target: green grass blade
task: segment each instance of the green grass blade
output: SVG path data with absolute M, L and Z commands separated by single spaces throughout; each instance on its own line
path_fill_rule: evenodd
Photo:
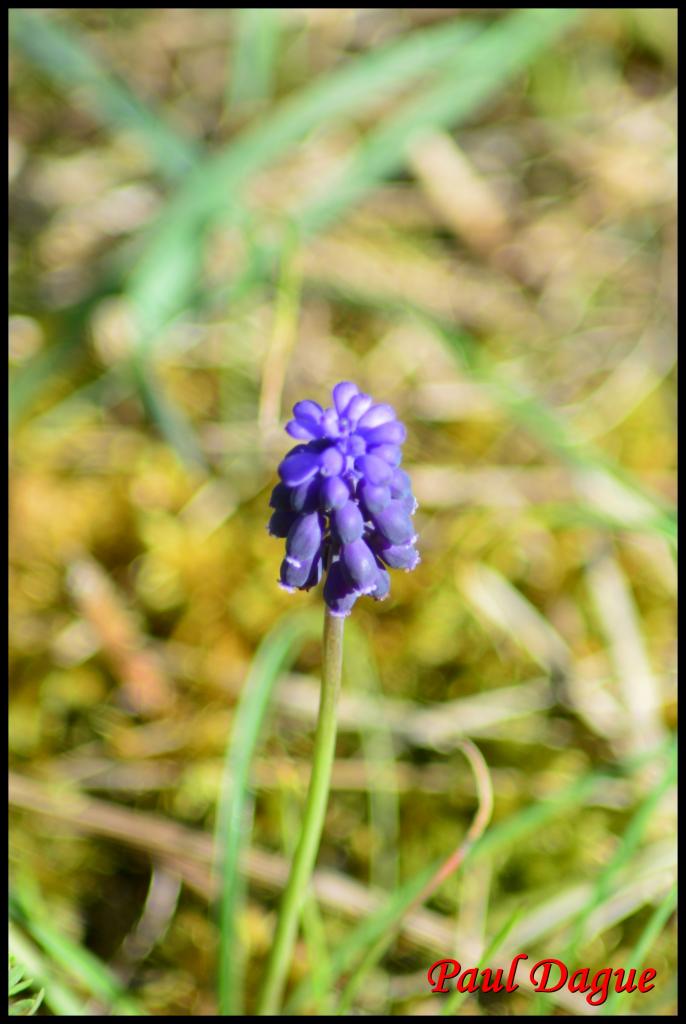
M 611 778 L 606 774 L 593 772 L 586 775 L 547 799 L 531 804 L 503 822 L 493 826 L 477 841 L 462 863 L 463 872 L 472 862 L 505 850 L 543 827 L 547 822 L 581 804 L 593 791 Z M 354 928 L 348 937 L 337 947 L 332 958 L 334 981 L 351 972 L 369 950 L 389 930 L 396 931 L 406 911 L 442 862 L 441 858 L 401 886 L 385 904 Z M 618 765 L 622 771 L 629 774 L 672 748 L 670 743 L 663 748 L 626 759 Z M 300 1007 L 309 994 L 309 983 L 306 978 L 296 989 L 287 1005 L 287 1011 L 292 1012 Z
M 379 91 L 398 85 L 400 68 L 406 85 L 412 69 L 423 72 L 440 61 L 446 42 L 451 66 L 437 84 L 382 123 L 358 149 L 341 177 L 328 189 L 324 198 L 309 205 L 295 217 L 298 229 L 309 235 L 322 230 L 386 177 L 402 166 L 410 144 L 429 129 L 451 125 L 471 114 L 511 76 L 521 70 L 577 16 L 577 11 L 561 9 L 535 9 L 520 11 L 469 41 L 476 31 L 475 25 L 451 25 L 420 33 L 382 53 L 364 57 L 288 102 L 262 126 L 247 133 L 233 148 L 200 166 L 170 208 L 132 277 L 129 288 L 141 331 L 139 346 L 147 352 L 163 326 L 190 296 L 199 240 L 212 219 L 233 212 L 240 222 L 246 217 L 240 201 L 241 190 L 250 176 L 285 152 L 310 130 L 330 117 L 358 112 Z
M 10 952 L 8 967 L 8 985 L 9 1015 L 18 1015 L 27 1016 L 34 1015 L 44 999 L 44 988 L 33 994 L 27 994 L 25 998 L 19 999 L 15 998 L 20 994 L 31 988 L 35 988 L 34 979 L 25 977 L 25 970 L 23 966 L 16 963 L 15 959 Z
M 150 419 L 186 464 L 190 467 L 206 468 L 205 457 L 196 439 L 193 429 L 177 406 L 169 400 L 151 364 L 147 361 L 135 356 L 130 364 L 143 404 Z
M 404 914 L 445 859 L 441 857 L 401 886 L 384 905 L 357 926 L 335 951 L 332 959 L 335 980 L 350 972 L 358 961 L 365 957 L 370 947 L 399 927 Z M 542 827 L 546 822 L 583 801 L 604 776 L 589 774 L 547 800 L 529 806 L 499 825 L 494 826 L 478 841 L 464 860 L 461 870 L 475 859 L 492 854 L 507 847 Z M 308 993 L 309 985 L 306 979 L 294 993 L 287 1009 L 292 1012 L 299 1007 Z M 365 966 L 369 970 L 374 964 L 370 961 Z
M 655 810 L 665 793 L 676 782 L 677 764 L 677 751 L 675 745 L 669 753 L 666 769 L 634 813 L 625 830 L 615 853 L 598 877 L 592 898 L 584 908 L 578 919 L 570 943 L 567 958 L 570 962 L 574 960 L 584 938 L 591 940 L 593 936 L 583 936 L 589 918 L 596 907 L 604 900 L 611 890 L 613 880 L 627 863 L 638 848 L 651 822 Z
M 312 130 L 334 118 L 355 115 L 447 60 L 479 29 L 475 23 L 452 23 L 427 29 L 356 59 L 286 101 L 269 117 L 247 130 L 218 154 L 198 163 L 151 231 L 144 252 L 133 271 L 126 290 L 135 312 L 138 327 L 137 352 L 140 359 L 148 359 L 161 330 L 190 302 L 201 265 L 204 238 L 210 226 L 228 218 L 242 224 L 251 218 L 242 203 L 243 190 L 254 174 L 283 155 Z M 186 460 L 197 461 L 191 434 L 179 411 L 157 418 L 160 429 Z M 161 398 L 157 405 L 170 406 Z
M 480 958 L 481 963 L 488 965 L 501 950 L 514 927 L 521 919 L 524 910 L 519 906 L 506 920 L 503 925 L 496 933 L 487 946 Z M 455 990 L 444 1001 L 441 1010 L 441 1015 L 455 1015 L 472 993 Z
M 594 473 L 607 480 L 617 494 L 625 493 L 631 514 L 623 514 L 619 507 L 605 508 L 587 503 L 538 506 L 539 514 L 563 525 L 572 522 L 616 530 L 647 531 L 663 537 L 675 553 L 677 545 L 677 523 L 675 510 L 666 499 L 647 490 L 633 475 L 591 444 L 578 439 L 564 417 L 538 396 L 503 378 L 496 363 L 467 331 L 456 328 L 427 309 L 393 294 L 381 296 L 348 287 L 341 289 L 309 278 L 306 290 L 334 297 L 355 306 L 377 309 L 390 315 L 415 317 L 435 333 L 471 380 L 481 387 L 497 408 L 561 461 L 581 473 Z
M 344 170 L 327 188 L 324 194 L 294 214 L 295 223 L 302 235 L 313 235 L 325 229 L 386 178 L 403 167 L 410 146 L 425 133 L 438 128 L 453 127 L 472 115 L 479 106 L 494 96 L 508 79 L 525 68 L 532 60 L 580 15 L 573 9 L 523 9 L 474 36 L 462 40 L 459 49 L 454 45 L 448 60 L 441 60 L 438 51 L 433 66 L 441 75 L 432 87 L 423 90 L 418 97 L 405 103 L 397 113 L 386 118 L 353 152 Z M 264 264 L 273 264 L 278 254 L 274 252 L 265 254 Z
M 470 337 L 447 327 L 431 316 L 419 313 L 421 319 L 436 333 L 472 380 L 476 381 L 503 412 L 574 470 L 588 474 L 595 473 L 608 480 L 615 494 L 625 493 L 629 511 L 626 518 L 613 508 L 604 512 L 607 521 L 625 529 L 645 529 L 660 534 L 675 547 L 677 537 L 676 514 L 665 500 L 647 492 L 633 476 L 589 443 L 578 440 L 564 417 L 549 406 L 539 397 L 504 379 L 497 366 L 475 343 Z
M 256 652 L 237 707 L 231 736 L 227 749 L 215 834 L 215 862 L 221 883 L 219 911 L 220 923 L 220 944 L 218 981 L 220 1012 L 224 1015 L 242 1014 L 242 963 L 236 935 L 236 922 L 246 893 L 241 873 L 241 859 L 251 840 L 253 802 L 250 787 L 250 772 L 252 761 L 274 686 L 279 676 L 296 655 L 304 639 L 317 633 L 321 627 L 320 616 L 309 612 L 300 612 L 283 619 L 263 640 Z
M 231 107 L 239 107 L 247 103 L 268 99 L 272 91 L 275 64 L 279 48 L 282 22 L 279 9 L 247 8 L 233 11 L 236 22 L 236 36 L 231 57 L 232 71 L 229 83 L 228 97 Z
M 243 191 L 252 176 L 287 153 L 311 131 L 335 118 L 354 117 L 454 57 L 459 48 L 475 35 L 477 25 L 460 21 L 423 30 L 353 60 L 284 101 L 275 112 L 231 141 L 231 145 L 198 165 L 158 220 L 141 257 L 130 278 L 128 291 L 137 313 L 142 336 L 140 343 L 144 348 L 154 343 L 161 328 L 189 302 L 199 266 L 198 245 L 210 225 L 230 217 L 242 223 L 248 214 L 243 205 Z
M 161 117 L 143 103 L 122 81 L 103 67 L 74 29 L 67 30 L 54 18 L 35 10 L 14 8 L 10 10 L 10 40 L 41 72 L 46 73 L 57 82 L 68 87 L 86 88 L 97 112 L 104 121 L 114 127 L 136 132 L 154 159 L 159 172 L 172 179 L 183 178 L 199 156 L 199 147 L 185 139 L 164 122 Z
M 594 936 L 585 934 L 587 923 L 594 910 L 610 895 L 613 881 L 627 864 L 638 848 L 652 818 L 656 807 L 669 787 L 675 783 L 677 766 L 676 747 L 672 746 L 667 755 L 667 764 L 664 771 L 641 804 L 637 808 L 623 833 L 617 849 L 612 858 L 600 873 L 590 897 L 584 906 L 580 908 L 563 959 L 565 963 L 575 963 L 583 942 L 593 941 Z M 538 1013 L 543 1013 L 552 1000 L 543 994 L 537 1003 Z
M 298 215 L 298 222 L 304 232 L 320 232 L 361 199 L 374 187 L 403 166 L 410 146 L 433 129 L 452 127 L 471 116 L 479 106 L 496 94 L 505 82 L 526 67 L 533 59 L 577 18 L 579 12 L 572 9 L 524 9 L 496 23 L 462 49 L 435 85 L 404 105 L 397 114 L 386 119 L 359 147 L 340 176 L 327 189 L 322 199 L 316 200 Z
M 24 979 L 24 968 L 13 963 L 10 955 L 8 977 L 8 995 L 11 997 L 31 986 L 33 983 L 32 979 Z
M 659 936 L 677 905 L 677 883 L 675 882 L 648 920 L 628 959 L 625 969 L 627 973 L 633 966 L 638 973 L 645 967 L 644 958 Z M 604 1015 L 618 1015 L 618 1005 L 620 1001 L 624 1004 L 623 1013 L 628 1013 L 626 1003 L 630 997 L 630 993 L 618 993 L 613 991 L 600 1012 Z
M 210 205 L 225 216 L 232 205 L 239 219 L 245 218 L 240 205 L 240 190 L 250 175 L 280 155 L 321 120 L 363 106 L 364 90 L 378 77 L 384 85 L 395 84 L 397 52 L 392 46 L 386 63 L 362 58 L 322 84 L 319 97 L 310 89 L 289 102 L 262 127 L 246 134 L 227 155 L 221 154 L 198 169 L 199 180 L 190 188 L 182 191 L 131 279 L 130 291 L 142 330 L 140 345 L 147 351 L 165 322 L 177 312 L 180 296 L 189 296 L 199 239 L 211 216 Z M 439 58 L 437 40 L 449 39 L 452 68 L 441 76 L 437 84 L 382 123 L 356 151 L 342 175 L 333 183 L 321 200 L 316 200 L 294 217 L 298 230 L 308 235 L 321 231 L 379 183 L 403 165 L 409 146 L 427 130 L 451 125 L 472 114 L 478 105 L 497 92 L 507 78 L 517 73 L 578 16 L 578 11 L 561 9 L 524 9 L 469 40 L 464 37 L 456 60 L 456 37 L 435 34 L 427 51 L 426 32 L 419 34 L 423 45 L 410 52 L 414 59 L 433 51 L 435 63 Z M 341 79 L 351 92 L 343 97 L 340 92 Z M 475 26 L 460 26 L 473 34 Z
M 312 983 L 312 995 L 316 1015 L 331 1015 L 332 1009 L 331 958 L 322 914 L 314 894 L 311 890 L 305 900 L 301 913 L 301 926 L 303 939 L 307 949 L 308 965 L 308 975 Z M 296 848 L 304 807 L 306 793 L 302 787 L 283 785 L 280 791 L 280 804 L 282 823 L 282 846 L 285 859 L 290 864 Z
M 53 968 L 37 947 L 10 921 L 9 926 L 9 948 L 11 953 L 30 975 L 35 983 L 40 985 L 44 991 L 44 1002 L 57 1016 L 75 1016 L 86 1015 L 86 1011 L 81 1000 L 56 976 Z
M 14 914 L 24 925 L 31 936 L 54 962 L 92 995 L 103 1002 L 119 1015 L 147 1016 L 145 1010 L 126 992 L 112 971 L 95 955 L 57 929 L 49 922 L 48 913 L 25 885 L 12 892 L 10 905 Z
M 370 884 L 379 889 L 394 890 L 398 879 L 398 851 L 400 827 L 399 802 L 397 787 L 395 755 L 392 731 L 381 723 L 381 728 L 362 728 L 360 736 L 364 759 L 367 767 L 369 818 L 374 838 L 370 858 Z M 381 684 L 372 649 L 364 633 L 352 618 L 346 630 L 344 673 L 346 689 L 359 691 L 379 696 L 381 692 Z M 392 784 L 379 787 L 375 783 L 375 774 L 380 768 Z

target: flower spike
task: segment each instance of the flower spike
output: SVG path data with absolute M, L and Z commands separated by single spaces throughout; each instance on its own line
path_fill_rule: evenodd
M 415 545 L 417 537 L 412 518 L 417 507 L 408 473 L 399 468 L 406 431 L 389 404 L 375 402 L 352 382 L 342 381 L 333 387 L 333 406 L 323 409 L 317 402 L 306 400 L 296 403 L 286 431 L 299 442 L 279 464 L 280 482 L 274 487 L 269 505 L 274 510 L 268 527 L 271 535 L 287 539 L 279 583 L 285 590 L 309 590 L 325 575 L 323 597 L 331 613 L 337 617 L 347 616 L 358 598 L 365 593 L 382 601 L 391 590 L 388 568 L 412 571 L 420 561 Z

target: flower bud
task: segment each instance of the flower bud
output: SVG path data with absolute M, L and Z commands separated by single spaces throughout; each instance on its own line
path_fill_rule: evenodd
M 338 560 L 330 566 L 324 586 L 323 596 L 330 610 L 333 615 L 343 617 L 349 614 L 359 595 L 353 588 L 343 572 L 341 564 Z
M 389 503 L 391 499 L 391 494 L 390 489 L 386 486 L 375 485 L 366 480 L 361 480 L 357 488 L 357 494 L 364 509 L 369 517 L 383 510 Z
M 321 486 L 320 499 L 322 509 L 326 511 L 333 509 L 339 508 L 349 500 L 350 496 L 350 490 L 347 484 L 339 476 L 331 476 L 324 480 Z
M 323 536 L 321 517 L 319 511 L 307 514 L 300 514 L 289 531 L 286 543 L 286 560 L 297 567 L 311 561 L 321 545 Z
M 357 504 L 349 500 L 345 505 L 334 511 L 332 519 L 336 533 L 342 544 L 347 544 L 362 538 L 364 530 L 364 519 Z
M 378 531 L 392 544 L 406 544 L 411 542 L 415 535 L 414 523 L 408 513 L 397 500 L 392 500 L 382 511 L 374 515 L 374 523 Z
M 370 593 L 376 586 L 378 582 L 379 570 L 374 555 L 366 542 L 362 538 L 341 546 L 341 560 L 345 574 L 356 590 L 361 594 Z

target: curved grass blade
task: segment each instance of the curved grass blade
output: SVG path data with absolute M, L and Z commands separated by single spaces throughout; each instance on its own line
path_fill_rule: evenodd
M 628 958 L 625 970 L 629 971 L 633 966 L 638 972 L 642 969 L 644 958 L 659 936 L 677 906 L 677 883 L 675 882 L 659 905 L 654 910 Z M 624 1004 L 623 1013 L 627 1013 L 626 1005 L 628 994 L 612 992 L 601 1011 L 602 1015 L 618 1015 L 618 1005 L 620 1001 Z
M 493 793 L 490 772 L 481 752 L 466 738 L 460 744 L 463 753 L 469 762 L 476 783 L 477 799 L 477 810 L 466 834 L 457 847 L 439 865 L 404 913 L 417 908 L 433 895 L 444 881 L 462 867 L 469 853 L 484 833 L 491 819 L 493 804 Z M 348 981 L 342 993 L 338 1009 L 339 1014 L 349 1014 L 355 997 L 366 975 L 379 961 L 393 943 L 395 936 L 395 927 L 383 935 L 368 950 Z
M 103 120 L 118 128 L 136 132 L 155 161 L 159 172 L 171 179 L 180 179 L 188 172 L 200 154 L 200 148 L 181 136 L 132 92 L 127 85 L 104 67 L 73 28 L 67 30 L 54 19 L 36 10 L 13 8 L 10 12 L 10 40 L 38 69 L 60 83 L 70 87 L 87 88 L 93 104 Z
M 512 817 L 490 828 L 474 846 L 465 859 L 463 867 L 474 861 L 507 849 L 513 844 L 543 827 L 547 822 L 579 805 L 599 786 L 608 780 L 608 775 L 599 772 L 587 774 L 551 797 L 526 807 Z M 396 931 L 404 915 L 442 863 L 439 859 L 402 885 L 384 905 L 359 924 L 335 950 L 332 958 L 333 982 L 350 973 L 373 945 L 390 929 Z M 299 1009 L 309 996 L 309 979 L 304 979 L 292 994 L 286 1008 L 289 1013 Z M 664 751 L 659 750 L 625 760 L 620 766 L 623 772 L 631 772 Z
M 233 11 L 236 21 L 236 38 L 232 55 L 232 72 L 226 97 L 232 107 L 270 98 L 282 24 L 280 9 L 259 8 L 241 8 Z
M 389 117 L 367 137 L 353 154 L 347 166 L 326 191 L 325 195 L 311 204 L 296 217 L 304 233 L 321 231 L 362 198 L 375 186 L 403 166 L 410 146 L 432 130 L 454 126 L 473 114 L 478 107 L 497 92 L 505 82 L 523 69 L 579 16 L 575 9 L 523 9 L 489 27 L 463 49 L 435 85 L 404 105 L 398 113 Z
M 537 395 L 503 378 L 497 365 L 467 331 L 458 329 L 426 308 L 393 294 L 377 295 L 347 286 L 343 289 L 311 278 L 306 283 L 306 290 L 333 297 L 356 306 L 378 309 L 390 315 L 413 315 L 435 333 L 471 380 L 477 383 L 503 413 L 529 433 L 531 437 L 579 474 L 579 478 L 595 476 L 600 482 L 606 481 L 616 497 L 611 508 L 591 502 L 561 505 L 545 504 L 536 507 L 539 514 L 563 525 L 569 522 L 593 525 L 607 529 L 627 531 L 647 531 L 662 536 L 675 554 L 677 547 L 677 519 L 675 510 L 665 498 L 650 491 L 628 471 L 590 443 L 579 440 L 564 417 Z M 626 512 L 621 505 L 622 493 L 626 498 Z
M 22 884 L 11 893 L 10 908 L 15 919 L 22 923 L 32 937 L 56 964 L 97 999 L 102 1001 L 118 1015 L 142 1016 L 147 1014 L 140 1004 L 127 993 L 109 967 L 92 953 L 57 929 L 49 922 L 48 913 L 28 887 Z M 41 980 L 47 992 L 48 986 Z
M 523 909 L 519 906 L 506 920 L 502 927 L 497 931 L 480 958 L 481 962 L 488 964 L 494 959 L 506 942 L 512 930 L 521 919 L 523 914 Z M 441 1010 L 441 1015 L 455 1015 L 472 993 L 462 992 L 457 989 L 444 1000 Z
M 666 768 L 641 804 L 637 808 L 623 833 L 622 838 L 615 853 L 598 877 L 592 898 L 584 908 L 577 921 L 570 943 L 567 956 L 569 962 L 573 962 L 583 940 L 591 941 L 593 937 L 584 934 L 590 916 L 594 910 L 610 893 L 613 880 L 631 858 L 638 848 L 650 824 L 655 810 L 665 793 L 676 781 L 677 767 L 677 751 L 675 745 L 669 752 Z
M 57 1016 L 75 1016 L 86 1015 L 86 1011 L 81 1000 L 56 976 L 53 968 L 35 945 L 27 938 L 11 920 L 9 926 L 9 947 L 11 955 L 17 960 L 32 977 L 36 984 L 40 984 L 44 992 L 44 1002 Z
M 236 711 L 231 737 L 228 743 L 215 832 L 215 869 L 220 875 L 220 899 L 219 903 L 220 939 L 218 983 L 220 1014 L 225 1015 L 242 1014 L 242 961 L 237 941 L 236 924 L 245 896 L 245 887 L 241 874 L 241 859 L 251 840 L 253 803 L 250 787 L 250 772 L 252 761 L 274 686 L 280 674 L 296 656 L 300 646 L 306 638 L 318 635 L 321 625 L 320 616 L 308 611 L 291 615 L 281 620 L 263 640 L 258 648 L 250 668 Z
M 392 930 L 396 931 L 404 915 L 442 863 L 441 859 L 435 861 L 401 886 L 381 908 L 358 925 L 340 945 L 334 954 L 333 961 L 334 981 L 350 973 L 368 952 L 370 948 Z M 508 847 L 511 843 L 530 834 L 563 811 L 581 803 L 598 782 L 599 776 L 589 774 L 555 796 L 526 808 L 513 817 L 489 830 L 476 844 L 464 863 Z M 294 1012 L 308 996 L 309 984 L 306 978 L 294 992 L 287 1006 L 288 1012 Z
M 472 38 L 480 27 L 476 22 L 458 22 L 423 30 L 351 61 L 284 102 L 276 112 L 232 141 L 230 146 L 196 165 L 177 194 L 168 204 L 148 236 L 148 242 L 126 288 L 139 327 L 135 350 L 140 361 L 147 361 L 161 331 L 190 301 L 201 266 L 204 239 L 211 225 L 229 220 L 243 224 L 251 218 L 243 203 L 243 190 L 254 174 L 286 153 L 309 132 L 337 117 L 354 116 L 453 57 L 458 48 Z M 163 410 L 164 416 L 156 416 L 158 426 L 186 461 L 198 462 L 198 451 L 190 430 L 179 413 L 162 396 L 151 408 Z
M 312 130 L 336 118 L 354 117 L 417 79 L 454 59 L 457 52 L 481 27 L 474 22 L 454 22 L 426 29 L 356 58 L 287 99 L 272 113 L 231 141 L 230 145 L 196 166 L 151 230 L 145 249 L 132 273 L 127 290 L 136 310 L 141 333 L 140 346 L 147 350 L 154 343 L 162 327 L 188 303 L 199 267 L 198 244 L 211 224 L 233 218 L 240 222 L 250 215 L 243 205 L 243 190 L 255 174 L 284 155 Z
M 480 105 L 496 94 L 507 80 L 526 68 L 552 40 L 576 20 L 581 12 L 573 9 L 523 9 L 485 29 L 477 35 L 462 40 L 458 51 L 454 47 L 447 64 L 437 58 L 433 68 L 440 70 L 438 81 L 407 102 L 370 132 L 350 156 L 346 166 L 321 195 L 294 214 L 295 225 L 303 236 L 314 235 L 328 227 L 385 179 L 403 167 L 410 146 L 424 134 L 440 128 L 454 127 L 472 115 Z M 265 248 L 264 265 L 273 265 L 279 253 Z
M 23 999 L 16 999 L 18 995 L 35 986 L 34 979 L 25 977 L 25 968 L 17 962 L 10 952 L 8 968 L 8 985 L 9 1015 L 18 1015 L 27 1016 L 34 1015 L 43 1001 L 45 993 L 43 989 L 33 995 L 27 994 Z
M 474 37 L 476 25 L 460 24 L 418 33 L 404 43 L 361 59 L 288 101 L 265 124 L 249 132 L 230 150 L 203 164 L 173 202 L 132 276 L 129 292 L 138 314 L 141 335 L 139 347 L 147 352 L 161 329 L 190 295 L 194 249 L 214 215 L 246 217 L 240 201 L 241 189 L 252 174 L 275 159 L 324 119 L 362 109 L 376 90 L 396 86 L 399 67 L 408 83 L 413 57 L 418 71 L 430 53 L 435 68 L 447 40 L 450 69 L 442 73 L 438 82 L 384 121 L 356 150 L 342 174 L 327 188 L 326 193 L 295 216 L 296 227 L 306 236 L 323 230 L 404 163 L 409 146 L 429 130 L 452 126 L 470 115 L 510 77 L 520 71 L 579 15 L 574 9 L 524 9 L 497 23 Z M 404 59 L 398 63 L 399 49 Z

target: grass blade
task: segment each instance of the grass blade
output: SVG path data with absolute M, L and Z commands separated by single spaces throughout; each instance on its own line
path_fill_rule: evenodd
M 31 976 L 35 983 L 41 985 L 44 991 L 44 1001 L 56 1015 L 67 1016 L 75 1016 L 86 1015 L 86 1011 L 81 1000 L 55 976 L 54 969 L 35 945 L 10 921 L 9 926 L 9 947 L 11 955 L 20 963 Z
M 633 967 L 639 972 L 642 968 L 644 958 L 659 936 L 677 905 L 677 886 L 676 881 L 660 904 L 656 908 L 646 924 L 627 961 L 626 970 L 628 971 Z M 602 1010 L 603 1015 L 618 1015 L 617 1007 L 621 999 L 626 1004 L 627 993 L 612 992 Z M 624 1013 L 628 1012 L 625 1004 Z
M 392 730 L 382 722 L 380 728 L 362 728 L 360 738 L 368 775 L 369 818 L 374 837 L 370 861 L 370 883 L 380 889 L 394 890 L 398 879 L 398 845 L 400 829 L 400 819 L 394 744 Z M 344 665 L 347 688 L 377 695 L 381 694 L 381 685 L 373 653 L 366 637 L 355 621 L 351 619 L 347 632 Z M 375 776 L 382 771 L 390 783 L 380 787 L 375 783 Z
M 572 470 L 584 504 L 539 506 L 540 513 L 563 525 L 570 522 L 592 525 L 607 529 L 651 532 L 666 540 L 674 553 L 677 547 L 677 524 L 675 509 L 666 499 L 649 491 L 632 474 L 590 443 L 579 440 L 567 420 L 539 396 L 504 378 L 496 363 L 467 331 L 458 329 L 430 311 L 398 295 L 388 294 L 381 296 L 348 287 L 341 289 L 310 279 L 306 285 L 316 293 L 331 295 L 351 304 L 381 310 L 389 315 L 414 316 L 435 333 L 471 380 L 478 384 L 503 413 Z
M 610 896 L 613 882 L 637 850 L 645 833 L 649 826 L 655 810 L 667 789 L 675 783 L 677 766 L 676 747 L 672 745 L 668 751 L 666 768 L 644 800 L 635 811 L 612 858 L 599 875 L 589 899 L 581 908 L 577 917 L 563 958 L 566 963 L 574 963 L 584 941 L 590 942 L 595 936 L 586 934 L 589 921 L 594 911 Z M 543 995 L 539 1001 L 539 1012 L 543 1012 L 545 1006 L 550 1004 L 550 998 Z
M 589 773 L 547 799 L 529 805 L 501 823 L 491 827 L 474 846 L 465 859 L 463 867 L 510 847 L 541 828 L 549 821 L 579 805 L 600 785 L 607 781 L 608 776 L 600 773 Z M 335 950 L 332 959 L 334 982 L 350 972 L 372 946 L 390 929 L 394 928 L 440 865 L 441 861 L 436 861 L 398 888 L 391 898 L 377 911 L 359 924 Z M 289 1013 L 299 1009 L 308 996 L 310 985 L 306 978 L 294 992 L 286 1008 Z M 642 755 L 624 762 L 623 766 L 626 771 L 632 771 L 651 760 L 657 752 L 653 752 L 650 756 Z
M 606 497 L 609 490 L 617 498 L 612 507 L 607 501 L 599 510 L 610 521 L 626 529 L 646 529 L 664 536 L 672 545 L 676 546 L 676 519 L 673 511 L 664 500 L 646 492 L 639 482 L 592 445 L 578 440 L 564 418 L 537 396 L 504 379 L 494 362 L 466 335 L 443 325 L 433 317 L 420 313 L 421 319 L 438 335 L 471 378 L 483 387 L 495 404 L 575 471 L 581 494 L 592 502 L 599 486 Z
M 256 173 L 286 153 L 310 131 L 336 117 L 353 116 L 454 56 L 456 50 L 478 31 L 476 23 L 452 23 L 430 28 L 358 58 L 284 102 L 274 114 L 232 141 L 230 146 L 195 166 L 150 233 L 146 247 L 125 288 L 134 310 L 139 330 L 136 344 L 138 357 L 147 361 L 163 327 L 189 303 L 201 265 L 204 239 L 209 227 L 221 219 L 243 223 L 250 217 L 242 202 L 243 189 Z M 156 418 L 161 430 L 187 461 L 196 462 L 190 430 L 177 412 Z
M 95 998 L 102 1001 L 119 1015 L 129 1015 L 138 1016 L 147 1015 L 145 1011 L 124 989 L 112 971 L 99 958 L 49 923 L 48 912 L 26 886 L 20 886 L 11 894 L 10 908 L 14 916 L 23 923 L 32 937 L 43 949 L 48 956 Z M 40 979 L 46 990 L 46 997 L 49 1001 L 48 986 Z
M 599 875 L 592 898 L 582 911 L 577 921 L 571 940 L 567 959 L 573 961 L 584 939 L 589 940 L 594 936 L 586 936 L 585 932 L 589 917 L 595 909 L 610 893 L 614 878 L 625 866 L 638 848 L 651 822 L 652 817 L 664 794 L 676 781 L 677 764 L 676 747 L 673 746 L 668 755 L 665 771 L 633 814 L 614 855 Z
M 220 1013 L 224 1015 L 242 1014 L 242 963 L 236 935 L 236 923 L 245 894 L 245 888 L 241 873 L 241 859 L 251 840 L 253 803 L 250 788 L 250 768 L 273 689 L 279 675 L 296 655 L 300 645 L 306 637 L 316 635 L 321 627 L 320 616 L 307 612 L 293 614 L 282 620 L 263 640 L 256 652 L 237 707 L 232 733 L 227 749 L 215 834 L 215 868 L 221 876 L 219 974 L 218 978 Z
M 353 117 L 449 60 L 478 30 L 476 23 L 453 22 L 421 31 L 357 58 L 283 102 L 275 112 L 233 139 L 230 146 L 199 164 L 159 218 L 129 282 L 128 291 L 138 315 L 143 348 L 153 344 L 162 327 L 189 302 L 199 264 L 198 243 L 218 217 L 246 219 L 242 201 L 244 187 L 255 174 L 284 155 L 309 132 L 335 118 Z
M 462 752 L 468 761 L 475 780 L 477 795 L 477 808 L 472 821 L 464 837 L 447 858 L 442 861 L 406 910 L 416 909 L 434 894 L 446 879 L 462 867 L 469 853 L 484 833 L 490 821 L 493 807 L 493 791 L 489 769 L 480 751 L 466 738 L 460 745 Z M 342 993 L 338 1009 L 339 1014 L 348 1014 L 354 998 L 367 973 L 376 965 L 392 944 L 400 919 L 391 930 L 370 947 L 347 983 Z
M 523 911 L 519 906 L 506 920 L 502 927 L 498 930 L 479 959 L 485 964 L 490 964 L 505 944 L 511 932 L 522 916 Z M 441 1011 L 441 1015 L 455 1015 L 472 993 L 462 992 L 456 989 L 444 1002 Z
M 54 80 L 68 87 L 86 88 L 97 112 L 105 122 L 128 131 L 133 130 L 146 146 L 156 163 L 158 171 L 170 179 L 181 179 L 189 170 L 199 156 L 199 147 L 181 136 L 113 74 L 107 70 L 73 29 L 67 30 L 53 18 L 35 10 L 14 8 L 10 10 L 10 40 L 41 72 L 49 74 Z
M 281 28 L 281 17 L 279 9 L 242 8 L 235 10 L 236 28 L 236 38 L 232 55 L 232 72 L 229 85 L 228 95 L 230 106 L 239 106 L 256 101 L 268 99 L 271 95 L 275 63 L 279 47 Z
M 577 18 L 579 12 L 572 9 L 524 9 L 495 24 L 466 46 L 441 77 L 437 84 L 403 107 L 395 116 L 391 116 L 362 143 L 336 181 L 327 185 L 323 198 L 309 205 L 297 218 L 304 232 L 320 232 L 367 194 L 375 186 L 403 166 L 410 146 L 432 131 L 453 126 L 472 115 L 479 106 L 495 94 L 506 81 L 520 71 Z

